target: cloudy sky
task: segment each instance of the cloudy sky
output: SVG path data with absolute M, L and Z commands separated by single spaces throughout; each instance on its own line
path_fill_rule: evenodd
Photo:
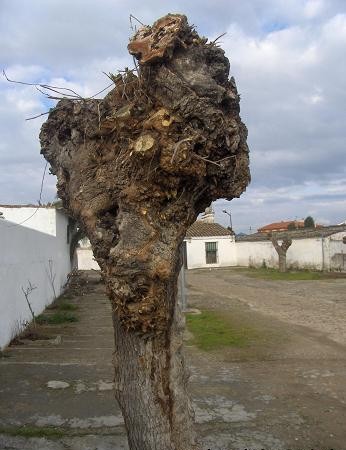
M 169 12 L 185 13 L 201 34 L 212 39 L 227 31 L 221 42 L 231 62 L 231 72 L 235 77 L 241 97 L 241 115 L 249 130 L 252 181 L 245 194 L 230 203 L 220 200 L 214 204 L 218 221 L 226 225 L 229 217 L 222 213 L 222 208 L 231 211 L 235 231 L 254 231 L 260 226 L 273 221 L 301 218 L 311 215 L 320 223 L 333 225 L 346 219 L 346 0 L 220 0 L 206 1 L 110 0 L 0 0 L 0 68 L 5 69 L 9 78 L 23 81 L 69 87 L 86 96 L 93 94 L 109 84 L 102 72 L 113 72 L 133 64 L 125 49 L 131 32 L 129 17 L 131 13 L 147 24 Z M 24 119 L 47 111 L 51 105 L 32 87 L 9 83 L 0 76 L 0 203 L 37 203 L 45 163 L 40 153 L 38 134 L 45 117 L 29 121 Z M 44 181 L 43 202 L 55 199 L 55 178 L 50 175 Z

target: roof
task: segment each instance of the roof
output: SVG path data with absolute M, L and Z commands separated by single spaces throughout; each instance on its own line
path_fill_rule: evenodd
M 197 237 L 222 236 L 231 236 L 234 234 L 230 230 L 224 227 L 217 223 L 208 223 L 198 220 L 187 230 L 186 235 L 187 238 Z
M 291 220 L 289 221 L 282 221 L 269 224 L 262 227 L 258 229 L 259 232 L 270 231 L 272 231 L 280 229 L 287 229 L 289 225 L 293 223 L 297 228 L 303 228 L 304 226 L 304 221 Z
M 293 239 L 315 238 L 318 237 L 326 237 L 336 233 L 346 231 L 346 225 L 334 225 L 332 226 L 323 227 L 317 228 L 305 228 L 280 232 L 275 233 L 278 239 L 283 238 L 285 235 Z M 238 242 L 265 241 L 270 240 L 270 233 L 257 232 L 259 233 L 256 233 L 244 236 L 236 236 L 236 241 Z

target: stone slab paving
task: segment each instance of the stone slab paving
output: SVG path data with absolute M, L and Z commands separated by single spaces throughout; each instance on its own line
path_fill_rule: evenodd
M 187 358 L 191 373 L 190 385 L 196 417 L 197 429 L 203 450 L 262 450 L 346 450 L 346 407 L 345 390 L 346 356 L 345 346 L 313 327 L 305 327 L 290 320 L 282 320 L 247 304 L 240 290 L 257 289 L 253 279 L 248 284 L 245 276 L 230 272 L 214 271 L 194 271 L 188 274 L 190 307 L 215 309 L 240 321 L 246 320 L 255 327 L 261 339 L 249 348 L 209 352 L 203 352 L 187 343 Z M 127 447 L 122 417 L 113 395 L 112 350 L 113 337 L 110 306 L 105 296 L 102 284 L 96 282 L 94 273 L 89 273 L 90 286 L 88 294 L 69 300 L 77 305 L 79 322 L 44 328 L 50 339 L 39 341 L 28 341 L 23 344 L 9 347 L 0 364 L 0 450 L 121 450 Z M 293 296 L 286 284 L 282 290 L 273 287 L 278 302 Z M 336 286 L 335 291 L 340 294 L 340 285 L 330 282 L 328 293 Z M 52 427 L 61 434 L 54 436 L 48 435 Z M 32 430 L 33 437 L 23 436 L 23 431 Z

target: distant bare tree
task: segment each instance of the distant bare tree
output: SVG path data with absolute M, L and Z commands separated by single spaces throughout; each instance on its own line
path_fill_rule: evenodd
M 273 245 L 278 254 L 279 258 L 279 272 L 286 272 L 287 270 L 286 257 L 288 248 L 290 247 L 292 243 L 292 239 L 287 236 L 283 236 L 281 239 L 283 243 L 279 244 L 278 239 L 275 233 L 272 233 L 270 238 Z

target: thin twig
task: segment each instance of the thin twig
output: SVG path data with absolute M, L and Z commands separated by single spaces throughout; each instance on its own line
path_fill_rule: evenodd
M 107 86 L 103 89 L 98 92 L 90 97 L 88 98 L 91 99 L 92 99 L 103 92 L 109 88 L 114 85 L 114 82 L 113 82 Z
M 141 80 L 139 66 L 138 67 L 136 59 L 133 55 L 133 62 L 135 66 L 135 70 L 136 70 L 139 81 L 139 84 Z
M 50 113 L 50 111 L 49 111 L 42 113 L 35 116 L 24 119 L 27 121 L 35 119 L 42 116 L 46 115 Z
M 55 301 L 57 297 L 56 293 L 55 286 L 56 273 L 53 272 L 53 260 L 49 259 L 48 262 L 48 270 L 46 267 L 46 272 L 53 292 L 54 298 Z
M 236 155 L 233 155 L 226 157 L 219 160 L 215 161 L 216 163 L 220 163 L 228 159 L 235 158 L 236 158 Z
M 193 153 L 193 156 L 204 161 L 217 166 L 220 167 L 222 167 L 222 165 L 217 162 L 210 160 L 197 154 Z
M 227 34 L 227 32 L 225 32 L 223 33 L 217 37 L 214 41 L 210 42 L 211 45 L 215 44 L 219 39 Z
M 21 288 L 24 295 L 29 308 L 31 314 L 33 319 L 34 327 L 36 327 L 36 319 L 35 314 L 33 310 L 32 306 L 29 300 L 29 296 L 32 292 L 32 291 L 36 289 L 37 287 L 32 285 L 29 279 L 28 281 L 29 285 L 28 286 L 25 290 L 22 286 Z
M 5 78 L 8 82 L 30 86 L 38 86 L 42 88 L 43 89 L 49 90 L 57 93 L 62 96 L 67 97 L 67 96 L 82 99 L 82 97 L 72 89 L 63 87 L 53 86 L 37 83 L 32 83 L 19 81 L 10 79 L 7 75 L 4 69 L 2 72 Z M 58 90 L 62 91 L 61 90 L 70 92 L 75 95 L 74 96 L 70 94 L 65 94 L 61 92 L 57 91 Z
M 130 14 L 130 23 L 133 30 L 132 23 L 132 19 L 134 19 L 143 26 L 147 26 L 143 23 L 136 17 L 132 14 Z
M 228 159 L 235 158 L 236 158 L 236 155 L 232 155 L 221 159 L 217 161 L 213 161 L 211 160 L 194 153 L 193 152 L 193 156 L 204 161 L 215 165 L 219 167 L 223 168 L 222 162 Z
M 98 102 L 97 106 L 98 112 L 98 129 L 100 130 L 101 117 L 100 112 L 100 105 Z
M 40 193 L 39 195 L 38 206 L 32 214 L 24 220 L 18 223 L 14 223 L 9 225 L 5 225 L 9 228 L 16 227 L 14 226 L 19 226 L 23 224 L 33 217 L 37 212 L 39 209 L 40 208 L 42 195 L 44 182 L 45 177 L 48 164 L 48 160 L 45 165 L 43 174 L 41 182 Z
M 178 150 L 181 144 L 188 141 L 192 141 L 192 138 L 186 138 L 179 141 L 175 144 L 173 154 L 171 158 L 171 164 L 173 163 L 176 156 Z

